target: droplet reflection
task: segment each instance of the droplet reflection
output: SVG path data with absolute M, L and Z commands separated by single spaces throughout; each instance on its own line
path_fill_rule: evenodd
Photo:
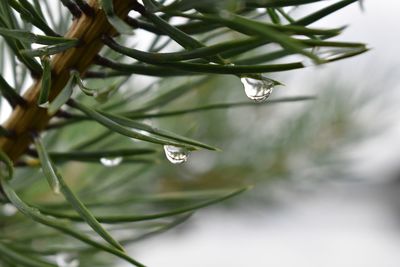
M 118 157 L 114 158 L 101 158 L 100 160 L 101 164 L 107 167 L 111 167 L 118 166 L 123 160 L 123 158 L 121 157 Z
M 247 77 L 243 77 L 242 76 L 241 81 L 243 84 L 245 92 L 248 98 L 256 102 L 263 102 L 267 100 L 271 94 L 274 88 L 275 83 L 274 81 L 263 76 L 260 76 L 260 78 Z
M 188 150 L 182 147 L 179 147 L 171 145 L 164 145 L 164 148 L 165 154 L 167 158 L 171 163 L 176 164 L 180 164 L 186 162 L 189 154 Z

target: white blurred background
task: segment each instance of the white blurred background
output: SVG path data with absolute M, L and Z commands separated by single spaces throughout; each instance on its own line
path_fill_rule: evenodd
M 396 181 L 400 180 L 400 62 L 398 52 L 400 18 L 398 14 L 400 7 L 400 2 L 395 0 L 378 1 L 368 0 L 364 2 L 364 12 L 355 4 L 322 21 L 318 25 L 350 25 L 341 39 L 366 42 L 372 50 L 366 54 L 350 59 L 324 66 L 307 70 L 291 72 L 283 78 L 288 89 L 294 94 L 307 91 L 324 79 L 339 79 L 350 84 L 355 84 L 359 92 L 366 91 L 380 103 L 372 103 L 371 108 L 363 111 L 359 116 L 373 127 L 385 124 L 384 132 L 360 142 L 348 149 L 348 156 L 353 160 L 352 173 L 357 177 L 356 181 L 348 181 L 324 183 L 313 190 L 292 190 L 285 188 L 283 194 L 279 188 L 270 191 L 278 205 L 261 207 L 260 205 L 244 207 L 241 212 L 224 212 L 217 208 L 209 208 L 196 214 L 187 228 L 183 225 L 174 230 L 135 245 L 132 249 L 132 254 L 149 266 L 178 267 L 242 267 L 246 266 L 303 267 L 399 267 L 400 231 L 400 184 Z M 339 93 L 348 94 L 351 98 L 355 93 L 343 90 Z

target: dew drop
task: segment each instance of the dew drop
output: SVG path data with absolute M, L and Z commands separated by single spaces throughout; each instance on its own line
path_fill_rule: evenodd
M 248 98 L 255 101 L 256 102 L 262 102 L 266 101 L 271 94 L 273 90 L 275 83 L 274 81 L 263 76 L 260 76 L 260 78 L 246 77 L 242 77 L 241 80 L 245 90 L 245 92 Z
M 123 157 L 107 158 L 104 157 L 100 159 L 101 164 L 107 167 L 111 167 L 118 166 L 123 161 Z
M 4 216 L 9 217 L 10 217 L 16 214 L 17 213 L 17 209 L 14 205 L 7 203 L 2 206 L 1 212 Z
M 167 158 L 171 163 L 176 164 L 180 164 L 186 162 L 189 154 L 188 150 L 182 147 L 179 147 L 171 145 L 164 145 L 164 148 L 165 154 Z
M 56 262 L 58 266 L 59 267 L 78 267 L 80 263 L 78 259 L 74 259 L 71 254 L 65 253 L 58 253 L 56 257 Z

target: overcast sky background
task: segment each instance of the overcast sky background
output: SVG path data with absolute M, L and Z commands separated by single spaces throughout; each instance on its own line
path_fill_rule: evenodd
M 278 267 L 399 267 L 400 234 L 396 207 L 390 194 L 397 200 L 398 194 L 382 182 L 391 179 L 399 164 L 400 143 L 400 58 L 398 51 L 400 18 L 398 14 L 400 10 L 400 1 L 394 0 L 377 1 L 365 0 L 365 13 L 360 12 L 359 5 L 353 5 L 322 21 L 320 25 L 351 25 L 340 39 L 365 42 L 373 49 L 367 54 L 317 69 L 291 72 L 285 79 L 288 88 L 301 85 L 306 85 L 317 77 L 325 78 L 337 73 L 341 80 L 360 83 L 367 87 L 376 86 L 376 95 L 385 94 L 385 110 L 372 110 L 368 115 L 372 124 L 381 120 L 387 120 L 393 123 L 386 133 L 359 146 L 355 155 L 358 162 L 354 169 L 369 182 L 362 185 L 328 185 L 312 195 L 292 195 L 296 200 L 285 203 L 278 209 L 259 208 L 238 214 L 222 213 L 217 209 L 207 209 L 196 214 L 187 231 L 173 231 L 135 245 L 131 252 L 140 260 L 153 267 L 242 267 L 246 266 L 259 267 L 271 266 Z

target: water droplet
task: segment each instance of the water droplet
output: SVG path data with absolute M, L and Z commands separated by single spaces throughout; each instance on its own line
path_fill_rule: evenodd
M 107 167 L 111 167 L 118 166 L 123 161 L 123 157 L 107 158 L 104 157 L 100 159 L 101 164 Z
M 260 75 L 261 76 L 256 78 L 250 77 L 242 77 L 241 80 L 244 86 L 245 92 L 248 98 L 255 101 L 256 102 L 261 102 L 266 101 L 271 94 L 276 83 L 272 80 Z
M 188 150 L 182 147 L 179 147 L 171 145 L 164 145 L 164 148 L 165 154 L 167 158 L 171 163 L 176 164 L 180 164 L 186 162 L 189 154 Z
M 17 209 L 14 205 L 7 203 L 8 204 L 4 204 L 2 207 L 1 213 L 5 216 L 8 217 L 10 217 L 16 214 L 18 210 Z
M 46 110 L 49 106 L 49 101 L 47 101 L 41 104 L 39 104 L 39 107 L 42 108 L 46 108 Z
M 72 255 L 67 253 L 58 253 L 56 257 L 56 262 L 59 267 L 78 267 L 80 263 L 78 259 L 74 259 Z

